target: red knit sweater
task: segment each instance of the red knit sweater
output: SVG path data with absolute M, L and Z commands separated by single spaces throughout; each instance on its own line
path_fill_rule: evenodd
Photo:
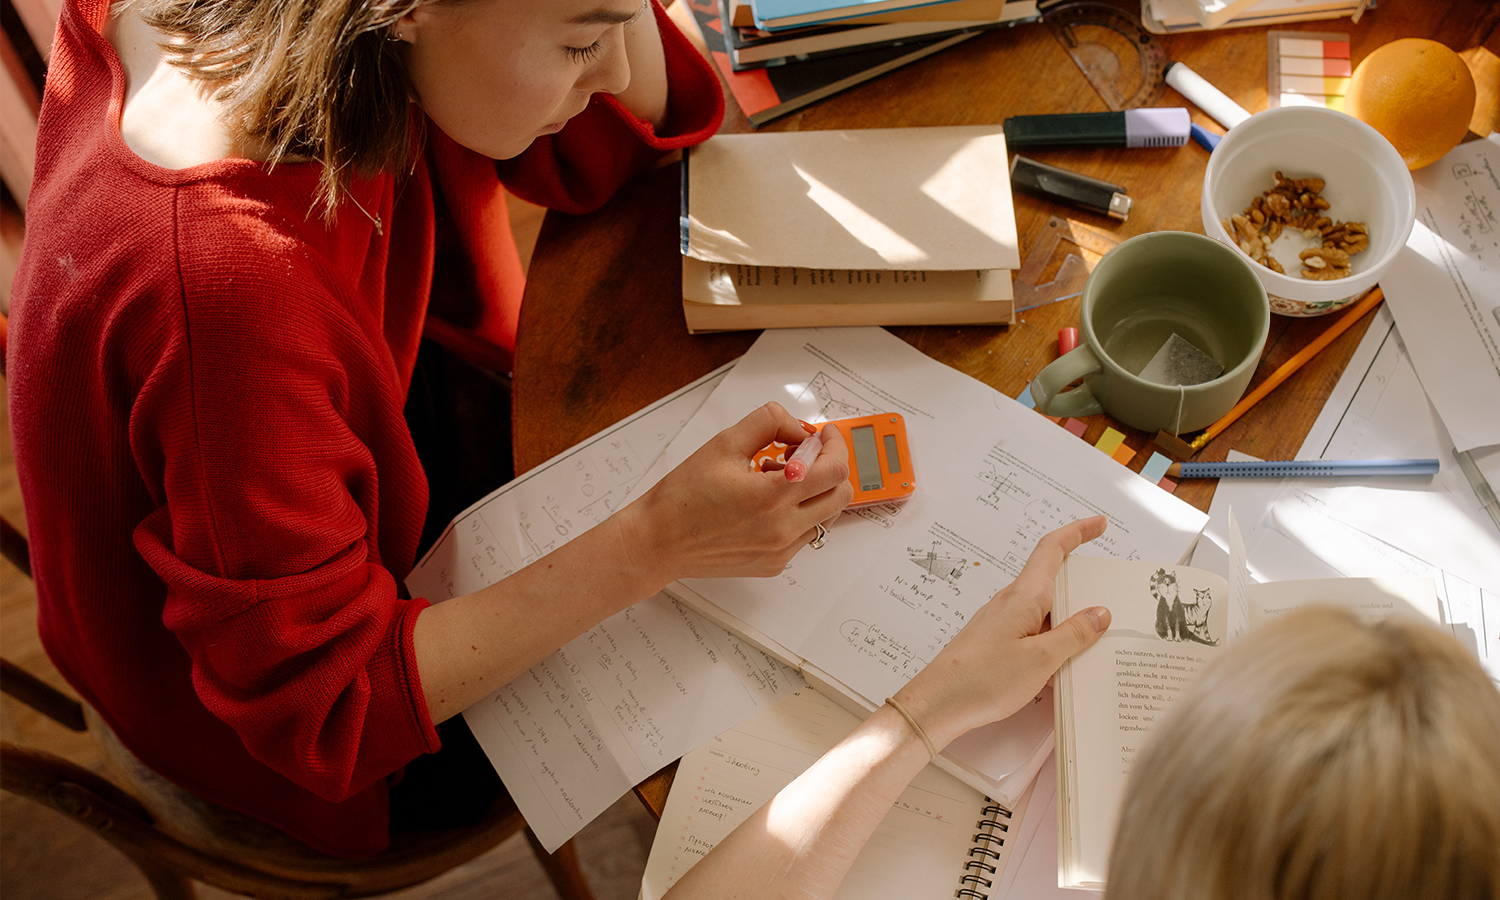
M 399 584 L 413 562 L 427 503 L 427 484 L 402 415 L 423 325 L 478 338 L 492 366 L 509 364 L 523 282 L 505 211 L 501 181 L 528 200 L 578 213 L 595 207 L 663 151 L 703 140 L 717 129 L 724 107 L 716 76 L 658 9 L 673 96 L 663 137 L 604 95 L 564 130 L 498 167 L 430 128 L 429 147 L 410 177 L 360 180 L 353 198 L 385 228 L 345 202 L 331 228 L 310 207 L 319 172 L 315 164 L 265 166 L 229 159 L 172 172 L 146 163 L 127 149 L 118 130 L 124 72 L 103 36 L 107 0 L 68 0 L 52 50 L 22 262 L 14 283 L 7 363 L 11 426 L 30 535 L 44 645 L 63 674 L 143 761 L 194 793 L 264 820 L 318 848 L 348 856 L 375 853 L 387 844 L 387 779 L 417 755 L 438 748 L 413 660 L 412 627 L 426 600 L 402 598 Z M 434 286 L 434 259 L 441 244 L 463 263 Z

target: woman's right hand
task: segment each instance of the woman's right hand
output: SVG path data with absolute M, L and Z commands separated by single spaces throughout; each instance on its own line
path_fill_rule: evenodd
M 756 453 L 776 441 L 793 446 L 808 437 L 801 424 L 780 405 L 771 401 L 710 440 L 637 501 L 621 511 L 628 540 L 643 554 L 641 561 L 665 583 L 684 577 L 772 576 L 781 572 L 792 557 L 816 537 L 816 524 L 830 525 L 852 499 L 846 446 L 837 428 L 825 427 L 822 433 L 823 447 L 801 482 L 791 483 L 782 471 L 755 471 L 751 464 Z

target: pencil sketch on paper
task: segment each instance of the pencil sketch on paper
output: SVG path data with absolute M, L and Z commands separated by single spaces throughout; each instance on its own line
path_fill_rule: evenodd
M 910 560 L 933 577 L 951 583 L 958 582 L 969 562 L 964 558 L 950 555 L 940 555 L 941 542 L 934 541 L 928 549 L 907 547 L 907 553 Z
M 820 371 L 809 380 L 803 393 L 796 398 L 800 405 L 811 395 L 818 409 L 818 414 L 824 421 L 869 416 L 884 412 L 866 397 L 846 386 L 825 372 Z

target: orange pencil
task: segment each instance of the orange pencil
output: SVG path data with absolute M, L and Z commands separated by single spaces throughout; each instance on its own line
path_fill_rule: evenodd
M 1383 300 L 1383 290 L 1377 285 L 1352 308 L 1325 331 L 1275 371 L 1263 382 L 1243 398 L 1226 414 L 1189 442 L 1167 432 L 1159 432 L 1156 441 L 1159 445 L 1184 457 L 1194 454 L 1289 377 L 1308 361 Z

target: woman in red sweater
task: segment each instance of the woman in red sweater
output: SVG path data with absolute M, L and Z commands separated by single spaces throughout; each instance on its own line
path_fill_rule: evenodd
M 748 456 L 772 440 L 799 441 L 798 424 L 774 403 L 747 416 L 635 503 L 547 557 L 484 590 L 434 606 L 401 590 L 433 508 L 428 491 L 447 464 L 423 456 L 450 443 L 407 423 L 433 418 L 421 401 L 449 390 L 428 382 L 423 360 L 441 343 L 488 370 L 508 371 L 522 282 L 501 188 L 561 210 L 587 212 L 661 154 L 708 138 L 723 116 L 718 80 L 651 0 L 143 0 L 112 13 L 108 0 L 67 0 L 50 60 L 25 248 L 14 288 L 7 362 L 11 422 L 34 559 L 42 638 L 60 670 L 143 762 L 194 793 L 261 819 L 324 851 L 371 854 L 387 844 L 392 785 L 410 762 L 440 750 L 440 724 L 599 621 L 678 578 L 773 574 L 849 501 L 842 447 L 831 441 L 802 483 L 749 472 Z

